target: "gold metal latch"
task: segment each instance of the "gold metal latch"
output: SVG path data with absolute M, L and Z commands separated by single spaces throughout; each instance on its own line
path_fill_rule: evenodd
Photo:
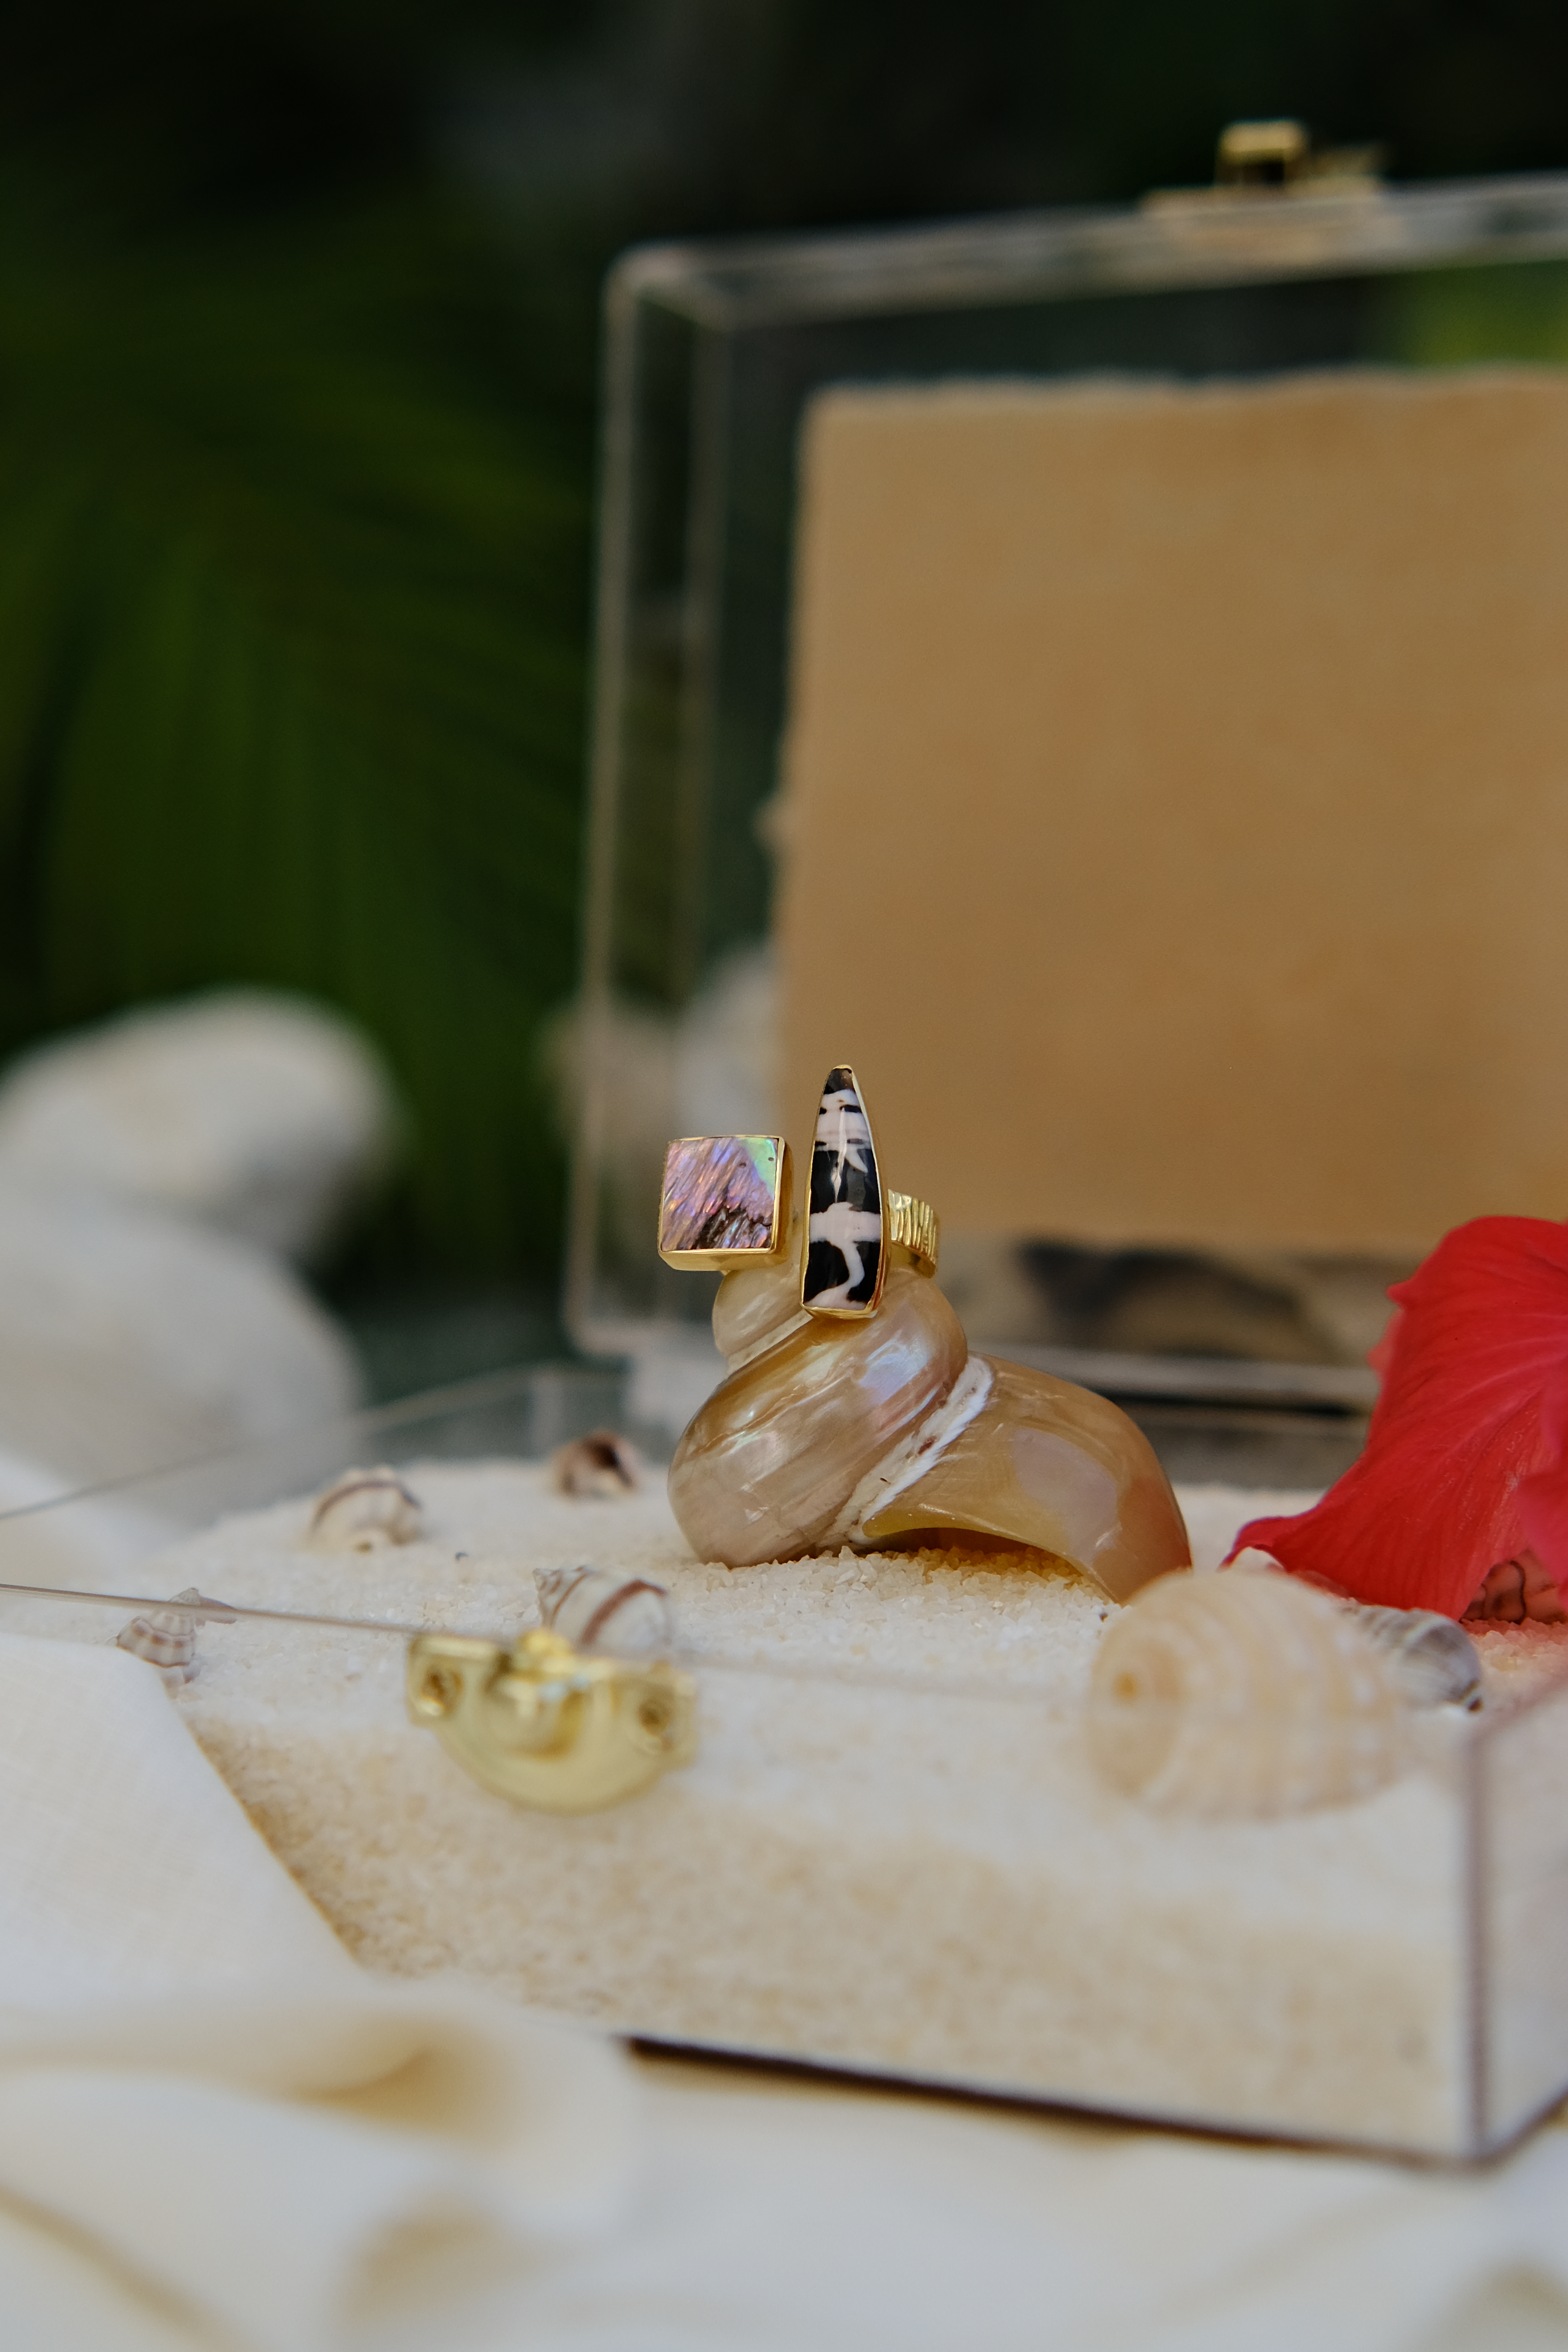
M 1227 125 L 1218 139 L 1215 176 L 1216 184 L 1250 186 L 1286 185 L 1300 178 L 1307 169 L 1311 142 L 1304 125 L 1296 120 L 1239 121 Z
M 1381 190 L 1384 151 L 1374 145 L 1349 148 L 1317 148 L 1307 127 L 1298 120 L 1237 121 L 1224 128 L 1217 142 L 1214 183 L 1206 187 L 1153 189 L 1143 199 L 1144 207 L 1179 220 L 1256 210 L 1257 200 L 1272 198 L 1374 198 Z
M 407 1704 L 412 1721 L 434 1730 L 449 1755 L 485 1788 L 531 1810 L 569 1815 L 611 1808 L 644 1789 L 667 1770 L 690 1762 L 696 1755 L 696 1688 L 692 1677 L 666 1663 L 584 1654 L 553 1632 L 537 1629 L 523 1635 L 510 1651 L 490 1641 L 441 1633 L 420 1633 L 410 1643 L 407 1657 Z
M 1376 186 L 1381 171 L 1384 152 L 1377 146 L 1332 149 L 1317 149 L 1306 126 L 1292 118 L 1266 121 L 1237 121 L 1225 127 L 1217 142 L 1215 176 L 1215 187 L 1226 191 L 1290 190 L 1296 192 L 1345 192 Z

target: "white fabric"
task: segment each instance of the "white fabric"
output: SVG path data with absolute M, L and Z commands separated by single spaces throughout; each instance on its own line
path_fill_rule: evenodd
M 258 1443 L 348 1413 L 361 1400 L 360 1371 L 347 1339 L 289 1267 L 247 1242 L 153 1204 L 16 1180 L 0 1160 L 0 1444 L 57 1473 L 57 1492 Z
M 121 1652 L 0 1637 L 0 2344 L 18 2352 L 1568 2352 L 1568 2133 L 1549 2129 L 1505 2166 L 1477 2178 L 1449 2177 L 1341 2158 L 1262 2150 L 660 2062 L 628 2068 L 590 2037 L 445 1983 L 380 1985 L 359 1970 L 276 1863 L 186 1735 L 153 1672 Z
M 83 2336 L 69 2303 L 125 2302 L 128 2346 L 146 2342 L 160 2309 L 189 2337 L 292 2352 L 355 2341 L 389 2301 L 434 2325 L 451 2298 L 450 2271 L 524 2275 L 546 2249 L 605 2226 L 623 2200 L 633 2138 L 630 2086 L 615 2052 L 585 2035 L 447 1984 L 379 1984 L 358 1968 L 273 1858 L 180 1725 L 156 1674 L 121 1651 L 6 1638 L 0 1640 L 0 2330 L 6 2347 L 118 2342 L 101 2313 Z
M 559 2332 L 494 2338 L 495 2344 L 614 2347 L 616 2351 L 795 2352 L 1562 2352 L 1568 2344 L 1568 2135 L 1549 2131 L 1505 2168 L 1479 2179 L 972 2109 L 942 2103 L 817 2089 L 792 2094 L 691 2068 L 662 2088 L 649 2068 L 665 2179 L 660 2205 L 592 2268 L 599 2307 L 626 2315 L 621 2333 L 587 2334 L 579 2317 L 586 2265 L 538 2289 L 534 2305 L 561 2314 Z

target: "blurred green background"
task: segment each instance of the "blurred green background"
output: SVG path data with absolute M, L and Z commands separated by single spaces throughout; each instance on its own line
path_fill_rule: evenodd
M 541 1018 L 571 992 L 575 962 L 588 659 L 598 284 L 609 257 L 631 239 L 1118 198 L 1209 176 L 1215 129 L 1234 116 L 1298 112 L 1330 142 L 1384 142 L 1395 179 L 1568 165 L 1568 12 L 1531 1 L 1321 0 L 1276 7 L 1233 0 L 617 0 L 519 8 L 452 0 L 112 5 L 8 11 L 0 118 L 0 1054 L 133 1002 L 237 980 L 302 988 L 348 1009 L 381 1044 L 413 1108 L 416 1146 L 401 1185 L 336 1276 L 384 1390 L 550 1344 L 564 1158 L 537 1060 Z M 447 1360 L 403 1363 L 376 1300 L 422 1284 L 457 1316 Z

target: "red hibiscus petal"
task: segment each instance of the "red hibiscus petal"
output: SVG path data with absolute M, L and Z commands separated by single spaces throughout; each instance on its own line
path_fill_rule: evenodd
M 1561 1593 L 1568 1601 L 1568 1370 L 1550 1381 L 1542 1398 L 1540 1418 L 1548 1465 L 1521 1479 L 1515 1493 L 1527 1539 L 1555 1581 Z
M 1401 1309 L 1395 1305 L 1382 1337 L 1368 1352 L 1366 1362 L 1379 1377 L 1380 1382 L 1386 1381 L 1397 1343 L 1399 1329 L 1404 1318 Z
M 1531 1544 L 1562 1587 L 1568 1580 L 1568 1224 L 1527 1218 L 1490 1217 L 1474 1221 L 1447 1236 L 1414 1276 L 1390 1292 L 1401 1311 L 1378 1349 L 1384 1380 L 1363 1453 L 1318 1506 L 1297 1517 L 1254 1520 L 1241 1530 L 1234 1549 L 1264 1548 L 1294 1572 L 1327 1578 L 1363 1601 L 1462 1614 L 1492 1566 Z

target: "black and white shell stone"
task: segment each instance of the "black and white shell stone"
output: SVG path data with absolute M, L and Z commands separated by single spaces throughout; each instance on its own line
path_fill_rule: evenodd
M 801 1294 L 802 1307 L 817 1314 L 869 1315 L 879 1304 L 886 1271 L 885 1227 L 882 1188 L 870 1127 L 852 1069 L 839 1066 L 829 1072 L 821 1097 L 810 1166 L 807 1244 Z

